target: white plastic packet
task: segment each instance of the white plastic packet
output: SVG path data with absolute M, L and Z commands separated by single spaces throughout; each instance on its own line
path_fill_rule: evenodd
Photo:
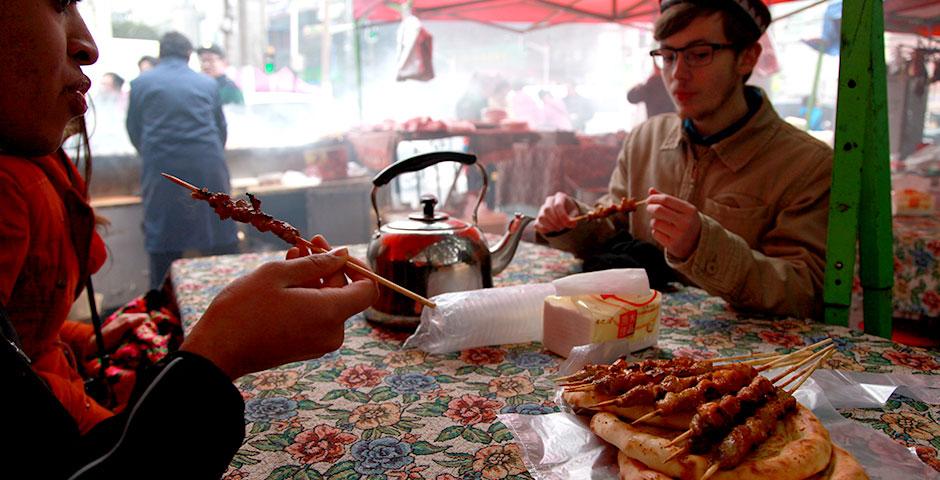
M 414 334 L 403 343 L 403 348 L 417 348 L 432 353 L 445 353 L 483 346 L 538 341 L 542 340 L 542 308 L 545 297 L 555 293 L 555 287 L 550 283 L 536 284 L 446 293 L 432 297 L 438 308 L 424 308 L 419 325 Z
M 607 480 L 617 478 L 616 449 L 589 432 L 589 418 L 564 412 L 545 415 L 501 414 L 497 417 L 513 434 L 520 446 L 529 471 L 537 480 Z M 913 453 L 883 433 L 865 425 L 845 418 L 833 408 L 822 388 L 811 379 L 794 394 L 800 403 L 812 410 L 829 432 L 832 442 L 852 453 L 873 480 L 918 479 L 940 479 L 940 474 L 924 463 Z
M 555 286 L 555 295 L 562 296 L 591 295 L 596 294 L 635 294 L 646 295 L 650 290 L 648 278 L 645 269 L 615 269 L 575 274 L 555 280 L 551 283 Z
M 558 294 L 557 289 L 565 295 L 650 291 L 645 271 L 641 269 L 618 269 L 605 271 L 576 274 L 546 283 L 446 293 L 432 297 L 438 308 L 423 308 L 420 323 L 415 332 L 403 344 L 403 348 L 416 348 L 432 353 L 446 353 L 483 346 L 538 341 L 543 340 L 543 304 L 546 296 Z

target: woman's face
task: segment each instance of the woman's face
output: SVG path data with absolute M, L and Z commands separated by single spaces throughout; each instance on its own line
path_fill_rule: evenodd
M 76 7 L 77 0 L 4 0 L 0 12 L 0 119 L 0 151 L 21 155 L 36 156 L 52 152 L 60 146 L 64 127 L 69 120 L 84 113 L 87 108 L 83 94 L 90 88 L 90 80 L 81 72 L 81 66 L 93 64 L 98 58 L 97 48 Z

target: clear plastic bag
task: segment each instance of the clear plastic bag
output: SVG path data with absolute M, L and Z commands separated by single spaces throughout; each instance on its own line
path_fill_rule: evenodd
M 537 284 L 447 293 L 433 297 L 438 308 L 423 308 L 420 324 L 414 334 L 404 342 L 403 348 L 417 348 L 432 353 L 447 353 L 481 346 L 540 341 L 542 337 L 542 311 L 544 298 L 555 293 L 555 287 L 551 283 Z
M 591 433 L 588 418 L 565 412 L 543 415 L 499 414 L 498 419 L 508 427 L 520 444 L 525 462 L 534 477 L 541 480 L 570 479 L 606 480 L 616 478 L 616 449 Z M 811 379 L 794 394 L 801 404 L 813 411 L 829 432 L 831 441 L 850 452 L 864 468 L 871 479 L 940 479 L 940 475 L 917 457 L 915 453 L 899 444 L 883 433 L 861 423 L 844 418 L 827 399 L 828 386 L 813 381 L 821 371 L 817 370 Z M 560 394 L 554 399 L 560 403 Z M 613 465 L 613 470 L 607 469 L 607 465 Z

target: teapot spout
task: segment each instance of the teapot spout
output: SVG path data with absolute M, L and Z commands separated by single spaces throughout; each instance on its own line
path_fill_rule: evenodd
M 531 217 L 520 213 L 515 213 L 514 217 L 507 228 L 507 231 L 494 248 L 490 250 L 492 262 L 491 266 L 493 275 L 498 274 L 508 266 L 516 251 L 524 230 L 527 224 L 535 219 Z

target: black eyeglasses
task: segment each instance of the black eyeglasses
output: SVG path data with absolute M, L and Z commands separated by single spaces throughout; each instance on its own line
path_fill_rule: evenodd
M 692 67 L 699 67 L 706 66 L 712 63 L 716 51 L 724 49 L 734 49 L 734 44 L 705 43 L 701 44 L 695 44 L 680 48 L 663 47 L 649 52 L 658 68 L 662 69 L 675 67 L 674 66 L 680 53 L 687 66 Z

